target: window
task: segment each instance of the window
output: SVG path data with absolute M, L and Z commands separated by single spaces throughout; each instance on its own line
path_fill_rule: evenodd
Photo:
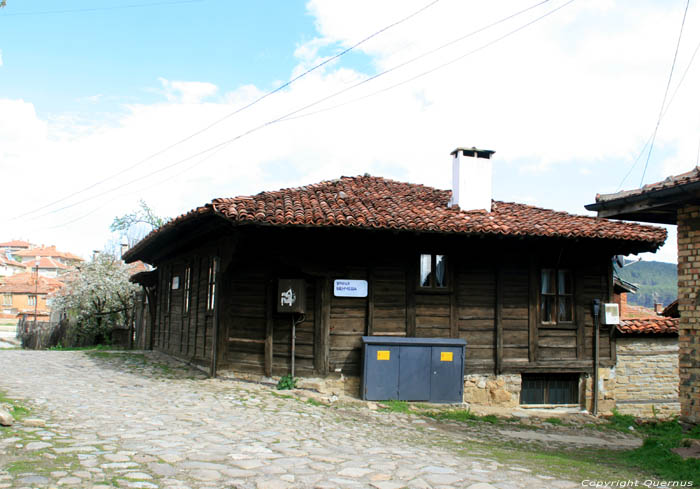
M 520 404 L 579 404 L 579 374 L 523 374 L 522 379 Z
M 12 294 L 3 294 L 3 302 L 2 302 L 4 306 L 12 306 L 13 303 L 12 298 Z
M 28 305 L 31 306 L 35 306 L 36 304 L 37 297 L 34 295 L 29 295 L 28 298 Z
M 429 254 L 420 254 L 420 271 L 419 284 L 421 288 L 428 289 L 446 289 L 448 285 L 447 276 L 447 261 L 445 255 Z
M 207 303 L 207 311 L 213 311 L 215 306 L 216 284 L 216 274 L 217 274 L 219 265 L 218 258 L 212 257 L 209 262 L 208 273 Z
M 541 276 L 540 318 L 542 323 L 549 324 L 569 323 L 573 322 L 573 280 L 571 270 L 549 268 L 551 269 L 542 269 Z
M 183 310 L 186 315 L 189 311 L 190 306 L 191 284 L 191 268 L 188 264 L 185 269 L 184 280 L 184 285 L 183 298 L 184 302 L 183 306 Z

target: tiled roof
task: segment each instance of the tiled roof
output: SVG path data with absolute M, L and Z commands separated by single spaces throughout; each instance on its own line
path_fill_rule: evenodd
M 15 261 L 7 257 L 7 256 L 4 252 L 0 251 L 0 266 L 11 266 L 19 268 L 26 268 L 25 264 Z
M 22 257 L 45 257 L 60 258 L 75 261 L 84 261 L 81 257 L 68 252 L 63 252 L 56 249 L 56 246 L 41 246 L 19 251 L 13 254 Z
M 21 263 L 28 269 L 35 268 L 38 262 L 39 269 L 63 269 L 61 270 L 69 269 L 70 267 L 51 258 L 51 257 L 41 256 L 39 260 L 33 260 L 26 262 Z
M 596 194 L 596 203 L 610 201 L 633 196 L 639 196 L 644 194 L 658 191 L 664 189 L 678 187 L 689 184 L 700 182 L 700 168 L 697 167 L 690 171 L 682 174 L 667 177 L 664 181 L 648 184 L 638 189 L 629 190 L 611 194 Z
M 5 248 L 28 248 L 34 246 L 30 243 L 25 241 L 17 240 L 11 240 L 13 241 L 3 242 L 5 243 L 0 243 L 0 247 Z
M 478 235 L 611 239 L 633 242 L 643 246 L 644 251 L 654 251 L 666 240 L 666 229 L 649 226 L 611 221 L 593 217 L 568 214 L 517 203 L 493 202 L 492 211 L 479 210 L 463 211 L 456 207 L 448 207 L 452 191 L 369 176 L 356 176 L 337 179 L 307 186 L 260 193 L 253 196 L 214 199 L 211 203 L 176 218 L 151 233 L 124 255 L 132 260 L 139 257 L 138 253 L 155 235 L 193 217 L 213 212 L 238 223 L 254 223 L 278 226 L 331 227 L 404 230 L 420 232 L 459 233 Z
M 616 329 L 621 333 L 626 334 L 678 334 L 679 319 L 658 316 L 653 318 L 633 319 L 622 319 Z
M 43 294 L 49 293 L 59 289 L 65 285 L 61 281 L 48 277 L 38 276 L 38 285 L 37 282 L 37 274 L 26 272 L 2 278 L 0 282 L 0 293 L 16 293 L 33 294 L 37 292 Z

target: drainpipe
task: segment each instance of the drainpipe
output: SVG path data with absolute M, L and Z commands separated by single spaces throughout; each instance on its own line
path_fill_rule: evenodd
M 593 304 L 594 328 L 594 348 L 593 383 L 592 389 L 593 397 L 592 414 L 597 417 L 598 405 L 598 377 L 599 355 L 599 327 L 600 305 L 600 299 L 594 299 Z

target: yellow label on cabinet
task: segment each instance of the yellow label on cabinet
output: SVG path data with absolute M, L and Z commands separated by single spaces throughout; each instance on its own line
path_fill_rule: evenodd
M 390 351 L 384 350 L 381 350 L 377 351 L 377 360 L 382 360 L 386 361 L 390 360 Z
M 452 362 L 453 360 L 453 352 L 441 352 L 440 357 L 440 361 L 447 362 Z

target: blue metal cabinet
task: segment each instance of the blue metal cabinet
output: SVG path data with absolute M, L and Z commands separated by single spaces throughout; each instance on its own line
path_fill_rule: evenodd
M 366 336 L 362 338 L 363 346 L 363 369 L 361 381 L 361 397 L 366 400 L 396 400 L 442 402 L 462 402 L 464 362 L 466 341 L 461 339 L 436 338 L 373 337 Z

